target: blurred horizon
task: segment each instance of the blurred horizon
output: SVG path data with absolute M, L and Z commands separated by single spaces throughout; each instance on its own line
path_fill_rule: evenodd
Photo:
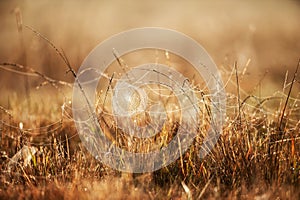
M 247 72 L 241 83 L 247 90 L 251 91 L 268 71 L 267 78 L 264 84 L 267 96 L 277 90 L 283 85 L 286 72 L 288 69 L 290 78 L 300 57 L 300 6 L 299 1 L 237 1 L 233 0 L 224 2 L 216 1 L 194 1 L 174 2 L 170 0 L 162 1 L 63 1 L 2 0 L 0 4 L 0 21 L 2 29 L 0 33 L 0 63 L 11 62 L 29 66 L 55 79 L 70 82 L 74 80 L 71 74 L 66 74 L 67 69 L 52 48 L 44 41 L 23 25 L 29 26 L 36 30 L 46 37 L 58 47 L 64 50 L 73 68 L 77 70 L 89 52 L 101 42 L 114 34 L 133 28 L 152 26 L 174 29 L 192 37 L 204 47 L 220 69 L 224 68 L 230 71 L 237 60 L 240 72 L 248 65 Z M 1 82 L 0 91 L 4 93 L 12 91 L 19 93 L 24 92 L 24 77 L 0 68 L 0 76 Z M 23 29 L 18 31 L 16 16 L 19 10 L 22 17 Z M 29 77 L 30 87 L 36 87 L 40 82 Z M 227 77 L 223 77 L 225 83 Z

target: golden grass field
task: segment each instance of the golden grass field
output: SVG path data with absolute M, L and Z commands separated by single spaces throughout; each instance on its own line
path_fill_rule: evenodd
M 0 199 L 298 199 L 300 195 L 300 79 L 299 75 L 300 43 L 300 1 L 295 1 L 190 1 L 175 2 L 170 0 L 164 1 L 39 1 L 25 0 L 15 1 L 1 0 L 0 5 L 0 95 Z M 90 154 L 81 143 L 76 130 L 72 116 L 72 85 L 75 79 L 70 72 L 66 73 L 70 67 L 76 72 L 87 55 L 98 44 L 112 35 L 133 28 L 150 26 L 169 28 L 184 33 L 199 42 L 213 59 L 221 73 L 227 95 L 226 120 L 222 134 L 212 152 L 202 160 L 198 156 L 201 142 L 209 123 L 209 112 L 204 112 L 203 120 L 199 127 L 199 134 L 192 145 L 176 162 L 155 172 L 142 174 L 123 173 L 104 165 Z M 177 131 L 169 123 L 160 133 L 156 145 L 164 145 Z M 64 53 L 70 62 L 68 67 L 54 48 Z M 128 138 L 124 137 L 119 145 L 133 151 L 128 145 Z M 162 61 L 175 63 L 176 58 L 167 59 L 162 56 Z M 144 52 L 154 59 L 153 52 Z M 126 64 L 135 64 L 124 57 Z M 114 136 L 121 133 L 108 130 Z M 186 67 L 184 62 L 179 62 L 182 68 Z M 98 113 L 99 120 L 106 118 Z M 204 102 L 210 102 L 208 97 Z

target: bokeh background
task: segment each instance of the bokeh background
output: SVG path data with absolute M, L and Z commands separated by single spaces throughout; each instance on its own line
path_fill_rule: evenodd
M 223 70 L 225 83 L 232 68 L 236 60 L 238 64 L 238 68 L 241 74 L 247 65 L 247 71 L 241 78 L 240 83 L 246 93 L 251 93 L 258 84 L 263 85 L 262 89 L 265 95 L 269 95 L 276 91 L 281 90 L 284 82 L 286 71 L 289 70 L 289 78 L 290 80 L 300 56 L 300 1 L 187 1 L 156 0 L 148 1 L 121 0 L 103 1 L 87 1 L 81 0 L 73 1 L 69 0 L 65 1 L 54 0 L 48 1 L 42 0 L 38 1 L 28 0 L 0 0 L 0 62 L 11 62 L 29 66 L 57 80 L 62 80 L 72 83 L 74 80 L 71 74 L 66 74 L 67 69 L 54 50 L 44 41 L 31 31 L 23 27 L 22 31 L 18 28 L 16 16 L 22 16 L 22 24 L 30 26 L 45 36 L 58 47 L 63 49 L 76 71 L 84 59 L 93 48 L 102 41 L 112 35 L 133 28 L 151 26 L 170 28 L 186 34 L 198 41 L 209 53 L 219 68 Z M 40 79 L 29 77 L 25 80 L 24 76 L 4 70 L 0 67 L 0 104 L 6 106 L 9 96 L 23 97 L 26 89 L 24 85 L 28 84 L 31 89 L 40 84 Z M 299 83 L 295 87 L 299 92 Z

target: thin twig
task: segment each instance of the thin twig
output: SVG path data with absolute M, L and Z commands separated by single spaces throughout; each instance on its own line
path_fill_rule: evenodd
M 0 110 L 4 111 L 5 113 L 11 117 L 13 117 L 11 113 L 6 109 L 4 107 L 0 106 Z
M 202 190 L 197 199 L 201 199 L 204 194 L 210 183 L 214 177 L 214 174 L 208 181 Z
M 15 72 L 16 70 L 8 68 L 8 66 L 17 68 L 17 69 L 21 70 L 25 70 L 27 72 L 21 72 L 22 76 L 23 75 L 29 76 L 28 75 L 41 77 L 42 78 L 56 88 L 58 88 L 57 84 L 58 85 L 62 85 L 71 87 L 73 85 L 67 82 L 56 80 L 49 77 L 40 72 L 33 69 L 34 68 L 24 66 L 16 63 L 0 63 L 1 68 L 6 70 L 9 71 Z
M 126 68 L 128 68 L 128 65 L 122 60 L 118 54 L 117 50 L 115 49 L 114 48 L 112 52 L 116 60 L 117 60 L 118 64 L 121 68 L 124 74 L 125 74 L 129 81 L 131 80 L 128 73 L 126 72 Z M 133 74 L 130 74 L 134 77 L 132 78 L 135 78 Z
M 114 77 L 114 74 L 116 73 L 113 73 L 109 81 L 109 84 L 106 90 L 105 96 L 103 102 L 102 109 L 104 112 L 104 108 L 105 104 L 109 89 L 110 89 L 112 81 Z
M 237 66 L 237 62 L 235 62 L 234 67 L 235 67 L 236 79 L 237 88 L 238 102 L 238 110 L 239 114 L 238 112 L 239 127 L 241 129 L 242 122 L 241 117 L 241 103 L 240 92 L 240 88 L 238 75 Z
M 294 74 L 289 90 L 285 103 L 285 104 L 281 113 L 280 121 L 278 125 L 279 130 L 282 132 L 281 126 L 283 122 L 285 111 L 287 107 L 287 106 L 291 93 L 295 80 L 297 76 L 298 71 L 300 63 L 300 59 L 299 58 L 298 63 L 296 69 L 294 73 Z
M 27 25 L 24 25 L 26 28 L 30 30 L 34 33 L 39 37 L 46 41 L 56 52 L 63 61 L 67 66 L 72 73 L 75 78 L 76 78 L 76 75 L 73 69 L 72 69 L 68 60 L 65 56 L 64 52 L 59 50 L 51 41 L 39 32 L 34 29 L 31 27 Z

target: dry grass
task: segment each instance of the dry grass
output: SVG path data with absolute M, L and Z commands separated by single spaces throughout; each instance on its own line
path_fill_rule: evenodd
M 237 35 L 249 34 L 246 43 L 234 43 L 236 52 L 228 56 L 231 52 L 232 41 L 236 41 L 235 35 L 226 38 L 220 46 L 225 47 L 215 52 L 214 47 L 210 47 L 217 56 L 223 58 L 217 61 L 226 84 L 227 96 L 227 114 L 223 132 L 212 152 L 202 160 L 198 157 L 202 139 L 209 124 L 209 120 L 205 119 L 199 128 L 199 135 L 187 151 L 175 162 L 168 166 L 152 173 L 140 174 L 121 173 L 104 165 L 93 157 L 82 145 L 73 122 L 70 84 L 63 81 L 62 75 L 52 71 L 48 66 L 67 65 L 66 69 L 75 75 L 70 63 L 62 51 L 37 32 L 27 31 L 35 37 L 21 36 L 22 44 L 19 61 L 23 64 L 5 63 L 0 64 L 0 70 L 13 72 L 8 76 L 1 74 L 2 81 L 16 77 L 12 88 L 25 89 L 26 100 L 17 93 L 4 89 L 0 101 L 0 199 L 201 199 L 298 199 L 300 195 L 299 185 L 300 177 L 300 110 L 299 76 L 296 72 L 287 74 L 281 91 L 277 91 L 266 97 L 260 91 L 269 91 L 268 85 L 264 87 L 263 78 L 251 77 L 251 85 L 247 79 L 247 57 L 253 58 L 252 65 L 259 64 L 258 68 L 265 65 L 272 66 L 285 65 L 287 60 L 289 69 L 296 68 L 291 65 L 299 47 L 295 42 L 299 31 L 295 28 L 296 20 L 293 20 L 280 31 L 272 23 L 265 28 L 263 23 L 257 23 L 258 34 L 251 25 L 247 31 L 236 32 Z M 193 32 L 205 32 L 209 34 L 201 36 L 207 41 L 212 38 L 207 31 L 210 27 L 214 37 L 222 40 L 226 24 L 221 31 L 217 29 L 212 17 L 206 13 L 208 17 L 199 19 L 199 28 Z M 75 54 L 71 62 L 80 63 L 89 46 L 80 54 L 74 50 L 75 33 L 79 32 L 76 25 L 69 27 L 73 35 L 65 41 L 68 48 L 67 53 Z M 265 50 L 270 35 L 276 40 L 284 39 L 287 43 L 283 50 L 289 49 L 283 57 L 275 56 L 276 64 L 272 63 L 273 55 L 282 55 L 280 50 L 271 48 L 270 52 Z M 159 138 L 166 136 L 167 140 L 156 140 L 160 146 L 176 133 L 176 129 L 170 123 L 165 130 L 158 135 Z M 86 31 L 92 34 L 99 34 L 100 29 L 114 30 L 112 26 L 103 24 L 95 31 Z M 134 151 L 127 146 L 128 138 L 124 137 L 119 141 L 118 146 Z M 30 48 L 36 48 L 44 52 L 40 61 Z M 240 68 L 236 64 L 231 66 L 232 57 L 245 61 Z M 272 73 L 277 80 L 285 74 L 277 74 L 279 70 L 274 69 Z M 160 25 L 168 27 L 169 21 L 164 22 L 160 16 Z M 260 17 L 252 18 L 258 21 L 266 15 L 260 10 Z M 98 38 L 87 34 L 80 41 L 90 38 Z M 122 19 L 124 11 L 114 12 Z M 114 136 L 119 134 L 110 129 L 109 134 Z M 292 32 L 292 38 L 281 36 Z M 237 29 L 243 29 L 238 27 L 245 22 L 241 19 Z M 103 122 L 104 118 L 98 113 L 99 120 Z M 2 48 L 1 56 L 14 50 L 4 52 Z M 205 21 L 205 26 L 201 26 L 201 20 Z M 253 20 L 249 15 L 246 22 Z M 87 18 L 93 18 L 92 11 Z M 22 25 L 19 18 L 18 29 Z M 248 45 L 252 46 L 248 55 Z M 286 17 L 278 18 L 284 22 Z M 253 78 L 262 80 L 252 82 Z M 272 17 L 278 16 L 272 11 Z M 292 48 L 287 44 L 296 44 Z M 32 40 L 26 44 L 28 37 Z M 28 85 L 28 79 L 33 81 Z M 90 23 L 83 26 L 88 28 Z M 248 89 L 243 90 L 244 84 Z M 175 22 L 170 28 L 175 27 Z M 25 52 L 31 51 L 26 56 Z M 68 12 L 72 10 L 66 7 Z M 152 17 L 151 12 L 147 14 Z
M 183 155 L 184 165 L 180 160 L 165 168 L 150 174 L 122 174 L 106 167 L 96 160 L 73 138 L 65 140 L 65 136 L 76 134 L 73 124 L 65 120 L 60 125 L 49 127 L 46 133 L 39 129 L 41 135 L 47 138 L 40 141 L 43 143 L 37 144 L 37 136 L 26 136 L 25 130 L 20 130 L 17 119 L 11 118 L 5 113 L 1 112 L 3 122 L 1 126 L 1 188 L 0 197 L 4 199 L 29 199 L 52 199 L 61 198 L 72 199 L 76 198 L 83 199 L 160 199 L 171 198 L 186 199 L 188 195 L 182 186 L 182 182 L 186 184 L 195 200 L 201 193 L 203 198 L 222 199 L 242 198 L 240 199 L 266 198 L 295 199 L 300 196 L 298 188 L 299 182 L 299 115 L 296 110 L 286 121 L 286 126 L 283 132 L 279 132 L 277 123 L 278 116 L 273 113 L 267 114 L 258 109 L 254 108 L 257 113 L 251 112 L 245 113 L 241 126 L 236 120 L 236 115 L 228 115 L 227 124 L 217 146 L 212 153 L 203 160 L 199 160 L 196 149 L 200 145 L 196 143 Z M 22 148 L 25 144 L 37 147 L 37 152 L 26 167 L 23 160 L 19 160 L 8 169 L 8 164 L 17 151 Z M 53 123 L 45 120 L 45 123 Z M 32 143 L 26 141 L 31 139 Z
M 152 173 L 144 174 L 131 174 L 121 173 L 104 166 L 87 152 L 81 144 L 72 120 L 70 101 L 62 102 L 60 108 L 47 107 L 52 101 L 42 105 L 32 99 L 29 106 L 36 109 L 25 119 L 17 116 L 17 112 L 24 106 L 16 101 L 11 100 L 9 109 L 1 107 L 0 111 L 1 121 L 0 127 L 1 135 L 1 177 L 0 198 L 7 199 L 54 199 L 58 198 L 73 199 L 172 199 L 195 199 L 199 197 L 207 199 L 264 199 L 268 198 L 295 199 L 299 196 L 300 165 L 299 160 L 300 135 L 299 94 L 295 98 L 291 96 L 294 82 L 296 84 L 297 76 L 296 72 L 291 82 L 286 82 L 284 92 L 276 92 L 273 96 L 266 98 L 260 98 L 253 96 L 249 96 L 244 99 L 239 95 L 227 94 L 227 110 L 226 123 L 223 129 L 223 133 L 213 151 L 201 161 L 198 154 L 204 129 L 199 126 L 199 137 L 182 157 L 169 166 Z M 46 79 L 44 74 L 42 78 L 60 88 L 55 81 Z M 173 134 L 174 129 L 165 130 L 166 134 Z M 22 153 L 17 159 L 17 153 L 22 149 Z M 238 80 L 238 72 L 235 77 L 230 78 Z M 18 70 L 22 69 L 17 65 L 13 65 Z M 205 128 L 208 124 L 202 124 Z

